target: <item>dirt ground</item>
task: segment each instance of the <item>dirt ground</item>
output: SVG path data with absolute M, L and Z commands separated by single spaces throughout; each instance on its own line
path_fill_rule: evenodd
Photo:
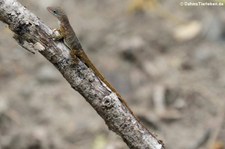
M 65 1 L 55 0 L 21 0 L 19 1 L 47 24 L 53 28 L 57 27 L 57 20 L 47 12 L 46 6 L 57 5 L 63 7 L 67 13 L 76 32 L 84 48 L 94 63 L 106 77 L 125 98 L 130 107 L 143 123 L 163 141 L 167 149 L 224 149 L 225 139 L 225 68 L 225 6 L 182 6 L 180 2 L 173 0 L 169 1 L 139 0 L 69 0 Z M 12 34 L 4 23 L 0 23 L 0 145 L 0 149 L 124 149 L 128 148 L 118 136 L 108 130 L 104 122 L 86 101 L 76 92 L 70 86 L 56 69 L 44 57 L 37 53 L 33 55 L 22 48 L 12 38 Z

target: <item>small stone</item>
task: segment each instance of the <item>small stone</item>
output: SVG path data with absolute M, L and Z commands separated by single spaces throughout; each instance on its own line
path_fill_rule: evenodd
M 122 40 L 119 46 L 122 47 L 120 48 L 124 50 L 131 49 L 141 49 L 145 46 L 145 42 L 142 38 L 138 36 L 135 36 L 128 39 Z
M 178 41 L 183 42 L 181 41 L 186 41 L 190 40 L 194 38 L 198 35 L 199 35 L 202 30 L 202 26 L 201 22 L 196 21 L 192 21 L 188 23 L 187 24 L 181 25 L 177 27 L 174 29 L 174 33 L 173 34 L 175 39 Z

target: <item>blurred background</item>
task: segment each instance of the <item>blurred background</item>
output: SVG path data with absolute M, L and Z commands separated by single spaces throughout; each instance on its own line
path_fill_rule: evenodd
M 224 149 L 225 135 L 225 91 L 225 13 L 225 6 L 187 6 L 188 2 L 198 2 L 194 0 L 180 1 L 172 0 L 168 1 L 146 0 L 64 0 L 18 0 L 41 19 L 45 23 L 53 28 L 57 27 L 57 20 L 45 10 L 47 6 L 60 6 L 66 11 L 75 30 L 86 52 L 95 64 L 126 100 L 128 104 L 144 125 L 157 135 L 159 139 L 163 140 L 168 149 Z M 0 149 L 127 149 L 126 144 L 116 135 L 108 130 L 104 122 L 88 103 L 76 92 L 70 86 L 56 69 L 43 57 L 38 52 L 34 55 L 21 48 L 12 38 L 13 34 L 4 23 L 0 23 L 0 145 Z M 222 0 L 202 1 L 200 2 L 216 2 L 223 4 Z

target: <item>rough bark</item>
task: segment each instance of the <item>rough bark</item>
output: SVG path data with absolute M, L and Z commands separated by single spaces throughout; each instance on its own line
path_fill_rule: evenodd
M 87 67 L 84 63 L 79 61 L 76 65 L 70 55 L 70 51 L 63 43 L 54 41 L 50 36 L 52 30 L 47 26 L 37 17 L 18 2 L 15 0 L 0 0 L 0 18 L 4 23 L 8 24 L 10 29 L 15 33 L 14 37 L 19 44 L 26 49 L 33 52 L 39 52 L 58 69 L 71 86 L 82 95 L 105 121 L 109 129 L 113 131 L 122 137 L 124 141 L 130 148 L 135 149 L 164 149 L 163 143 L 159 140 L 142 125 L 129 110 L 118 98 L 116 94 L 111 91 L 93 72 L 92 70 Z

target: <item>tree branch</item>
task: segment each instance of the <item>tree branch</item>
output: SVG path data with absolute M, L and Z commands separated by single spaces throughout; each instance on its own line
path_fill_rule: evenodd
M 96 77 L 92 70 L 87 67 L 84 63 L 80 61 L 75 65 L 70 55 L 69 50 L 63 43 L 54 41 L 50 36 L 52 32 L 50 28 L 40 21 L 36 16 L 15 0 L 0 0 L 0 18 L 4 23 L 8 24 L 10 29 L 15 33 L 14 37 L 19 44 L 26 49 L 33 52 L 38 51 L 60 71 L 63 76 L 73 88 L 81 94 L 90 104 L 105 121 L 109 129 L 120 135 L 128 146 L 133 149 L 164 149 L 162 141 L 156 139 L 156 137 L 147 130 L 135 117 L 126 105 L 125 105 L 118 99 L 117 95 L 110 90 L 107 86 Z

